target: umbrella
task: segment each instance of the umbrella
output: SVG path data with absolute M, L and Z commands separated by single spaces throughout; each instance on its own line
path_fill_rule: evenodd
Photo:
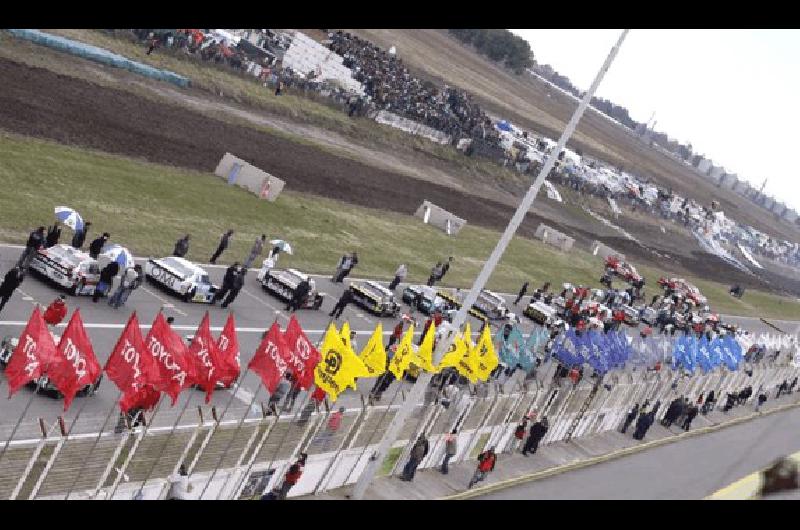
M 271 240 L 270 242 L 273 246 L 277 246 L 280 250 L 292 256 L 293 252 L 290 244 L 283 240 L 277 239 L 275 240 Z
M 84 228 L 84 221 L 78 212 L 66 206 L 57 206 L 55 209 L 55 215 L 56 219 L 75 231 L 82 231 Z
M 121 270 L 135 266 L 134 258 L 128 249 L 118 244 L 112 244 L 110 245 L 106 245 L 99 255 L 109 261 L 114 261 L 118 263 Z

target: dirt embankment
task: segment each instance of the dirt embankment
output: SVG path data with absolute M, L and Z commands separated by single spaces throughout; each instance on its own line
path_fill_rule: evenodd
M 514 211 L 509 205 L 465 193 L 439 184 L 424 182 L 406 175 L 377 168 L 259 130 L 218 120 L 181 106 L 168 104 L 122 91 L 0 58 L 0 76 L 4 81 L 4 89 L 0 93 L 0 127 L 11 132 L 54 140 L 59 142 L 147 160 L 153 162 L 208 172 L 213 171 L 222 155 L 228 151 L 285 180 L 290 190 L 314 194 L 362 206 L 412 214 L 423 200 L 427 199 L 478 225 L 496 229 L 504 228 Z M 541 221 L 574 236 L 583 247 L 593 239 L 600 239 L 636 258 L 651 262 L 653 258 L 648 251 L 615 238 L 595 235 L 591 227 L 576 228 L 530 213 L 519 231 L 530 238 Z M 741 274 L 723 263 L 711 263 L 705 257 L 696 260 L 675 256 L 670 263 L 659 262 L 722 281 L 739 281 L 750 286 L 769 287 L 751 278 L 740 278 Z

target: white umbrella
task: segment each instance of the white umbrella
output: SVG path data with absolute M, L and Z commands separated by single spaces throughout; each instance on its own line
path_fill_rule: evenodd
M 113 261 L 117 262 L 122 270 L 135 266 L 134 258 L 128 249 L 118 244 L 111 244 L 104 246 L 99 257 L 106 258 L 107 261 Z
M 270 242 L 273 246 L 277 246 L 282 251 L 292 256 L 293 252 L 290 244 L 283 240 L 277 239 L 275 240 L 271 240 Z
M 54 210 L 56 219 L 75 231 L 82 231 L 84 228 L 84 221 L 78 212 L 71 208 L 64 206 L 57 206 Z

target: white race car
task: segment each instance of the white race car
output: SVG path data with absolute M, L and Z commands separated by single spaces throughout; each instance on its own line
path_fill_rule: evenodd
M 211 283 L 208 273 L 203 269 L 183 258 L 171 256 L 158 259 L 150 258 L 145 265 L 145 274 L 146 278 L 179 296 L 185 302 L 211 303 L 218 288 Z
M 33 257 L 30 267 L 39 275 L 48 279 L 65 288 L 73 295 L 92 295 L 99 280 L 100 274 L 99 264 L 86 253 L 65 244 L 59 244 L 52 247 L 39 250 Z

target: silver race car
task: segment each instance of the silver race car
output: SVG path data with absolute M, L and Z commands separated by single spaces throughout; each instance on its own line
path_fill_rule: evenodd
M 69 245 L 59 244 L 52 247 L 39 250 L 34 256 L 31 262 L 30 267 L 36 274 L 49 280 L 66 289 L 73 295 L 92 295 L 99 280 L 100 270 L 98 262 L 92 258 L 86 253 Z
M 309 278 L 309 276 L 295 269 L 269 269 L 259 281 L 261 282 L 263 289 L 279 299 L 287 302 L 293 298 L 296 288 L 302 281 L 307 280 L 311 288 L 302 307 L 308 309 L 320 309 L 324 299 L 324 294 L 317 292 L 314 280 Z
M 158 259 L 150 258 L 145 265 L 145 275 L 148 280 L 155 283 L 177 295 L 185 302 L 212 303 L 213 299 L 218 287 L 212 284 L 208 274 L 205 270 L 183 258 L 171 256 Z

